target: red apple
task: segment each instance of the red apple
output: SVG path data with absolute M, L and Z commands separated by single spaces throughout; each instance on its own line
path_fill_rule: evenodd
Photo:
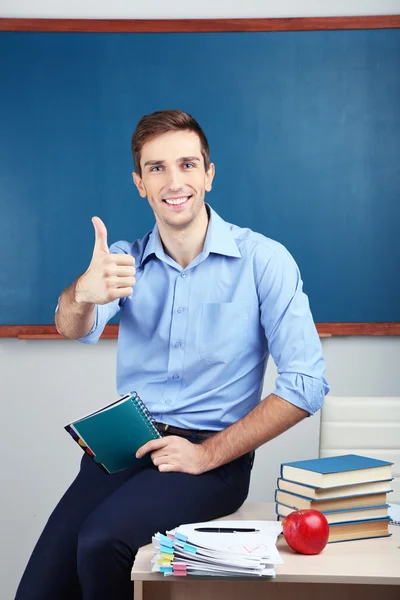
M 327 543 L 329 534 L 329 525 L 325 516 L 319 511 L 311 509 L 305 510 L 295 510 L 285 517 L 282 524 L 284 537 L 289 546 L 298 553 L 305 554 L 318 554 L 324 549 Z

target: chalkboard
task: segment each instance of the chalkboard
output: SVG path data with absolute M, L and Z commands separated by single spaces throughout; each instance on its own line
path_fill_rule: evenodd
M 400 29 L 381 30 L 212 33 L 80 33 L 0 32 L 0 55 L 0 325 L 51 324 L 58 295 L 89 264 L 93 243 L 92 215 L 100 215 L 109 229 L 109 240 L 140 238 L 153 227 L 153 213 L 132 184 L 131 136 L 139 117 L 158 109 L 179 108 L 193 114 L 207 133 L 216 170 L 215 186 L 206 199 L 225 220 L 251 228 L 284 243 L 299 265 L 316 322 L 400 322 Z

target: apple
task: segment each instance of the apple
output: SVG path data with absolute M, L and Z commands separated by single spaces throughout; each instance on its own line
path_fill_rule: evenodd
M 329 525 L 325 516 L 319 511 L 312 509 L 300 510 L 296 509 L 284 518 L 282 525 L 284 538 L 290 547 L 297 552 L 303 554 L 318 554 L 324 549 L 327 543 L 329 534 Z

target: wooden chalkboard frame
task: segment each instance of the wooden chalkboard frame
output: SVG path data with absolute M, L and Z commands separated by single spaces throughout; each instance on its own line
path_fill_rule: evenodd
M 159 32 L 179 33 L 198 32 L 251 32 L 274 31 L 338 30 L 400 28 L 400 15 L 384 15 L 382 16 L 326 17 L 296 18 L 212 19 L 145 20 L 73 19 L 58 19 L 4 18 L 0 19 L 0 31 L 70 32 L 109 32 L 113 33 L 130 32 L 152 33 Z
M 120 20 L 98 19 L 43 19 L 21 18 L 0 18 L 0 31 L 68 32 L 141 33 L 241 32 L 283 31 L 310 31 L 400 28 L 400 15 L 384 15 L 378 16 L 332 17 L 248 19 L 191 19 L 157 20 Z M 343 336 L 383 336 L 400 335 L 400 322 L 385 323 L 316 323 L 320 337 Z M 0 338 L 13 337 L 21 339 L 65 339 L 58 334 L 54 325 L 8 325 L 0 327 Z M 106 325 L 102 339 L 116 339 L 118 335 L 118 325 Z

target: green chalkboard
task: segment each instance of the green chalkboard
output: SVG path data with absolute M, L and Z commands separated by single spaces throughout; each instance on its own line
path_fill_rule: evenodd
M 109 229 L 109 240 L 140 238 L 153 227 L 153 215 L 145 200 L 140 199 L 132 183 L 131 135 L 141 115 L 164 108 L 179 108 L 192 114 L 206 131 L 217 171 L 214 188 L 206 199 L 225 220 L 254 229 L 287 245 L 300 267 L 316 322 L 400 322 L 399 234 L 400 212 L 400 29 L 383 30 L 214 33 L 72 33 L 0 32 L 0 325 L 51 324 L 58 295 L 89 264 L 93 243 L 92 215 L 100 215 Z

